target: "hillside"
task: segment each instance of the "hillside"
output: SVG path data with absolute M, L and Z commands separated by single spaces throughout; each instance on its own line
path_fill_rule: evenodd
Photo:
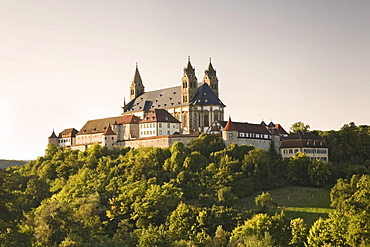
M 8 160 L 0 159 L 0 169 L 2 169 L 13 166 L 22 166 L 27 163 L 27 161 L 13 160 Z
M 187 246 L 302 246 L 306 243 L 317 247 L 329 242 L 333 246 L 342 246 L 345 241 L 354 246 L 370 241 L 370 237 L 358 235 L 361 230 L 354 227 L 357 221 L 363 222 L 363 227 L 368 227 L 368 213 L 370 206 L 366 192 L 370 184 L 370 176 L 353 176 L 351 181 L 340 179 L 331 192 L 333 209 L 329 208 L 329 190 L 313 187 L 318 185 L 328 187 L 333 179 L 333 166 L 328 163 L 310 159 L 300 152 L 290 160 L 282 160 L 280 155 L 274 149 L 266 150 L 232 144 L 226 148 L 222 141 L 215 136 L 204 134 L 187 145 L 176 143 L 169 148 L 142 147 L 135 149 L 126 148 L 109 150 L 97 144 L 82 152 L 49 145 L 44 156 L 17 168 L 0 170 L 0 207 L 3 212 L 0 216 L 0 246 L 164 246 L 168 247 Z M 278 206 L 266 209 L 254 207 L 254 198 L 263 191 L 270 191 Z

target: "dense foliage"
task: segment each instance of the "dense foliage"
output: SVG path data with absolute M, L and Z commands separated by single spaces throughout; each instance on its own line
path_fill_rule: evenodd
M 175 143 L 171 148 L 158 148 L 144 147 L 136 149 L 128 148 L 109 150 L 96 144 L 83 152 L 64 149 L 49 145 L 44 156 L 21 167 L 0 170 L 0 246 L 304 246 L 307 242 L 311 246 L 331 245 L 366 246 L 369 242 L 370 237 L 360 230 L 369 228 L 369 192 L 370 176 L 355 176 L 350 180 L 340 179 L 331 192 L 332 204 L 336 211 L 327 219 L 320 219 L 310 228 L 300 219 L 287 219 L 283 212 L 274 215 L 248 210 L 239 203 L 240 199 L 255 193 L 290 184 L 309 186 L 327 186 L 333 181 L 335 172 L 331 163 L 309 160 L 303 153 L 297 153 L 292 159 L 283 161 L 272 145 L 269 151 L 233 144 L 226 148 L 216 136 L 202 134 L 198 139 L 185 146 L 181 143 Z M 255 202 L 265 210 L 274 200 L 266 191 Z

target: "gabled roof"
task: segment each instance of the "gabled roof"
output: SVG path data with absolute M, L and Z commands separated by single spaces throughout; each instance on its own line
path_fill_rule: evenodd
M 113 124 L 116 120 L 118 123 L 123 116 L 118 116 L 116 117 L 104 118 L 100 119 L 90 120 L 85 124 L 77 134 L 79 135 L 90 134 L 104 133 L 107 128 L 108 124 Z
M 240 122 L 232 122 L 238 132 L 249 133 L 266 134 L 270 134 L 270 132 L 263 126 L 259 124 L 244 123 Z M 227 121 L 218 121 L 220 125 L 224 128 L 226 128 Z
M 166 88 L 153 91 L 146 92 L 137 97 L 129 102 L 126 106 L 123 107 L 125 113 L 143 111 L 149 111 L 155 109 L 163 109 L 171 107 L 182 106 L 181 99 L 181 86 Z
M 294 140 L 323 140 L 323 138 L 319 136 L 313 135 L 313 134 L 309 132 L 305 132 L 300 131 L 296 132 L 296 133 L 292 135 L 287 137 L 287 139 Z
M 146 92 L 132 100 L 127 104 L 123 108 L 125 113 L 145 111 L 149 111 L 155 109 L 167 109 L 173 107 L 182 106 L 188 104 L 182 104 L 181 99 L 181 86 L 174 87 L 162 89 Z M 207 83 L 198 83 L 197 91 L 195 95 L 189 104 L 198 105 L 219 105 L 226 107 L 217 96 L 210 88 Z
M 139 123 L 141 119 L 138 117 L 132 114 L 130 115 L 126 115 L 122 116 L 120 120 L 119 119 L 118 124 L 132 124 Z
M 283 139 L 280 148 L 293 148 L 297 147 L 317 148 L 327 148 L 327 146 L 326 141 L 322 138 L 318 136 L 316 136 L 309 132 L 305 132 L 299 131 L 298 132 L 294 134 Z
M 283 135 L 288 135 L 288 134 L 283 127 L 279 124 L 275 124 L 275 127 L 274 134 Z
M 180 123 L 180 121 L 179 121 L 164 109 L 155 109 L 145 117 L 140 123 L 160 122 L 171 123 Z
M 198 87 L 197 91 L 193 98 L 190 100 L 189 104 L 194 105 L 220 105 L 224 107 L 226 107 L 225 106 L 218 97 L 212 90 L 207 83 L 203 83 L 200 87 Z
M 112 129 L 110 124 L 108 124 L 108 126 L 104 132 L 103 135 L 117 135 Z
M 59 138 L 64 138 L 75 137 L 78 132 L 79 131 L 73 128 L 69 128 L 67 129 L 66 129 L 59 133 Z

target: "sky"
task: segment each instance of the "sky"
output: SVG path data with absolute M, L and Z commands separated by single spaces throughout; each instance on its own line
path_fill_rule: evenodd
M 218 75 L 221 100 L 226 104 L 225 117 L 231 116 L 233 121 L 257 123 L 261 121 L 279 123 L 288 131 L 293 122 L 302 121 L 317 130 L 337 130 L 347 123 L 370 124 L 370 30 L 370 0 L 258 0 L 234 0 L 228 1 L 208 0 L 174 1 L 158 0 L 67 0 L 61 1 L 39 0 L 0 0 L 0 128 L 2 132 L 0 139 L 0 159 L 34 159 L 44 154 L 48 138 L 54 129 L 57 134 L 67 128 L 80 129 L 88 120 L 121 115 L 124 98 L 129 99 L 129 88 L 137 61 L 146 91 L 180 85 L 183 69 L 190 55 L 198 80 L 202 79 L 210 57 Z

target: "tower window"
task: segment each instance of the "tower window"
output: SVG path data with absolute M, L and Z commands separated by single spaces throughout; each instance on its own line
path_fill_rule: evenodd
M 208 115 L 204 115 L 204 127 L 209 127 L 209 116 Z

